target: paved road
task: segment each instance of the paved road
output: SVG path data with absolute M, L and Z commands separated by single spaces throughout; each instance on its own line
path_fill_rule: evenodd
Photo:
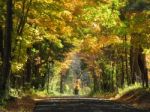
M 139 110 L 132 107 L 117 103 L 116 103 L 112 101 L 106 100 L 102 100 L 95 98 L 50 98 L 52 99 L 38 101 L 36 104 L 35 108 L 33 112 L 150 112 L 150 111 L 146 110 Z

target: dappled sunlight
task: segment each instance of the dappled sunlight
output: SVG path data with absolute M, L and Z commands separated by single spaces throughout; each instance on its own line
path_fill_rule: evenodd
M 150 0 L 5 0 L 7 1 L 1 0 L 0 3 L 0 111 L 23 112 L 21 111 L 28 112 L 32 111 L 37 112 L 49 111 L 54 112 L 108 112 L 112 110 L 112 112 L 146 112 L 146 110 L 135 109 L 140 105 L 142 109 L 146 109 L 150 107 L 149 97 L 150 77 Z M 119 104 L 120 103 L 129 103 L 129 105 L 125 105 Z M 132 103 L 136 108 L 129 107 Z M 117 103 L 114 101 L 121 101 Z

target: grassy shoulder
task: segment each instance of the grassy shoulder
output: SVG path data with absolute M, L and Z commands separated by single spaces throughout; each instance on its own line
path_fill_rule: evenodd
M 47 100 L 51 97 L 59 97 L 72 96 L 74 95 L 70 93 L 66 94 L 68 93 L 61 94 L 59 92 L 53 91 L 52 91 L 48 93 L 47 92 L 46 90 L 36 90 L 32 89 L 27 91 L 18 90 L 14 89 L 11 89 L 10 92 L 10 97 L 6 100 L 2 101 L 2 103 L 0 105 L 0 112 L 33 112 L 33 110 L 37 101 L 42 100 Z
M 36 100 L 37 99 L 42 99 L 46 98 L 44 99 L 48 98 L 49 95 L 48 95 L 46 91 L 38 91 L 32 90 L 24 92 L 22 91 L 18 92 L 17 93 L 15 89 L 13 94 L 12 92 L 10 97 L 9 95 L 9 98 L 7 100 L 3 100 L 3 101 L 0 106 L 0 112 L 32 112 L 35 106 Z
M 150 109 L 150 89 L 138 88 L 136 88 L 128 91 L 123 94 L 117 95 L 115 99 L 114 99 L 115 101 L 131 105 L 137 108 L 146 109 Z
M 0 106 L 0 112 L 32 112 L 33 109 L 35 105 L 35 103 L 34 99 L 30 96 L 25 96 L 21 98 L 15 97 L 13 97 L 9 98 L 7 102 L 6 103 L 6 104 Z
M 150 109 L 150 88 L 148 89 L 142 88 L 140 84 L 134 84 L 136 85 L 128 86 L 127 86 L 123 88 L 117 90 L 119 91 L 106 93 L 104 92 L 98 92 L 91 95 L 94 97 L 98 97 L 108 99 L 121 103 L 127 104 L 131 106 L 134 106 L 135 108 L 146 109 Z

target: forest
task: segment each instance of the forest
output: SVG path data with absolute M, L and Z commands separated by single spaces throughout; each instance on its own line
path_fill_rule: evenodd
M 113 93 L 117 92 L 121 89 L 129 87 L 134 85 L 138 85 L 142 88 L 147 89 L 150 85 L 150 0 L 0 0 L 0 101 L 2 104 L 11 97 L 18 97 L 23 96 L 29 93 L 44 94 L 48 96 L 74 96 L 74 87 L 78 79 L 80 83 L 80 89 L 79 94 L 88 96 L 100 93 Z

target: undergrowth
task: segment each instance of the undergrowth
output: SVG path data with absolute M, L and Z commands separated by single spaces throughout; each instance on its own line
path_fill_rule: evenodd
M 142 88 L 141 84 L 139 83 L 135 83 L 135 84 L 128 86 L 127 85 L 123 88 L 119 88 L 118 90 L 118 94 L 116 95 L 122 96 L 128 92 L 132 90 L 134 90 Z
M 142 87 L 140 83 L 136 83 L 133 85 L 128 86 L 126 85 L 125 87 L 117 89 L 117 90 L 109 92 L 105 92 L 100 90 L 96 92 L 91 92 L 89 95 L 89 96 L 94 97 L 100 97 L 104 98 L 102 97 L 107 98 L 116 97 L 120 97 L 132 90 L 140 89 L 141 88 L 142 90 Z M 150 90 L 150 89 L 148 89 L 146 90 Z

